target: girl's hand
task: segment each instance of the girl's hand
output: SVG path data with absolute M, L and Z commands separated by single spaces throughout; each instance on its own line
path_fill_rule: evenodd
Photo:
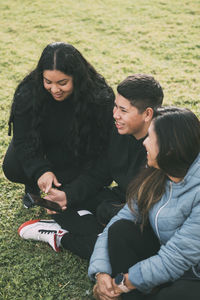
M 115 281 L 113 277 L 112 282 L 113 288 L 115 292 L 116 293 L 122 294 L 121 293 L 123 292 L 119 289 L 118 285 L 115 284 Z
M 122 293 L 120 292 L 115 292 L 114 289 L 112 282 L 113 282 L 111 276 L 108 274 L 102 274 L 104 273 L 97 275 L 97 283 L 95 287 L 94 294 L 95 298 L 101 300 L 112 300 L 117 299 L 117 297 Z
M 44 198 L 51 201 L 56 202 L 59 204 L 63 211 L 64 210 L 67 208 L 67 198 L 65 192 L 54 188 L 51 188 L 49 192 Z M 54 214 L 57 213 L 49 210 L 48 210 L 47 209 L 47 213 L 50 214 Z
M 125 284 L 127 288 L 131 291 L 131 290 L 136 289 L 136 287 L 132 285 L 133 284 L 129 281 L 128 277 L 128 273 L 124 274 L 125 278 Z M 113 287 L 116 293 L 121 291 L 118 286 L 118 285 L 115 284 L 115 281 L 113 277 L 112 281 L 113 279 L 112 285 L 113 283 Z
M 38 185 L 41 191 L 45 193 L 48 193 L 51 188 L 53 183 L 56 187 L 60 187 L 61 185 L 61 183 L 59 183 L 56 177 L 53 172 L 46 172 L 41 176 L 40 176 L 37 182 Z

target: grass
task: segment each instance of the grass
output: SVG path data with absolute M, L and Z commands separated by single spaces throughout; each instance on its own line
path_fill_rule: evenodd
M 54 1 L 34 0 L 0 0 L 1 35 L 0 54 L 0 75 L 1 79 L 0 100 L 0 158 L 1 164 L 10 139 L 7 135 L 10 103 L 17 84 L 36 64 L 43 48 L 52 41 L 64 41 L 72 44 L 79 49 L 88 60 L 103 74 L 114 89 L 119 82 L 127 76 L 133 73 L 144 73 L 153 74 L 160 82 L 164 89 L 165 97 L 164 103 L 188 107 L 200 116 L 200 94 L 199 75 L 200 45 L 199 38 L 200 24 L 199 20 L 200 0 L 142 0 L 138 1 L 128 0 L 60 0 Z M 38 208 L 28 211 L 23 208 L 21 202 L 23 188 L 19 185 L 8 182 L 1 171 L 0 178 L 0 260 L 1 267 L 0 278 L 0 299 L 6 300 L 21 299 L 43 299 L 47 300 L 60 299 L 92 299 L 91 292 L 92 285 L 87 276 L 87 262 L 65 251 L 59 254 L 53 252 L 46 244 L 23 241 L 17 236 L 17 229 L 20 224 L 31 218 L 45 217 L 44 211 Z

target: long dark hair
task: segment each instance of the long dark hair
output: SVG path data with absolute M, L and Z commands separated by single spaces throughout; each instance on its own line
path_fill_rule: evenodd
M 105 80 L 82 55 L 77 49 L 69 44 L 60 42 L 47 45 L 43 51 L 36 67 L 30 74 L 26 76 L 16 89 L 10 115 L 9 124 L 9 134 L 11 134 L 11 125 L 13 121 L 14 114 L 19 112 L 30 105 L 29 101 L 20 106 L 15 103 L 18 95 L 27 82 L 32 82 L 32 93 L 34 98 L 33 107 L 33 133 L 37 136 L 37 130 L 41 123 L 45 110 L 45 105 L 51 95 L 46 90 L 43 85 L 43 74 L 44 70 L 57 70 L 73 77 L 73 84 L 74 88 L 72 96 L 75 109 L 75 114 L 71 126 L 71 131 L 66 140 L 67 146 L 73 150 L 79 160 L 85 160 L 86 156 L 92 158 L 101 153 L 108 140 L 109 131 L 112 121 L 112 110 L 114 98 L 114 94 L 112 88 L 108 86 Z
M 166 179 L 170 176 L 178 178 L 183 178 L 200 151 L 200 122 L 196 115 L 188 109 L 184 108 L 168 107 L 163 107 L 158 110 L 154 119 L 153 120 L 154 129 L 156 134 L 159 151 L 157 158 L 157 163 L 160 169 L 156 169 L 152 167 L 148 167 L 141 172 L 140 176 L 129 185 L 127 192 L 127 199 L 129 207 L 134 211 L 133 206 L 133 199 L 137 199 L 138 208 L 142 218 L 142 228 L 147 220 L 149 211 L 154 204 L 160 200 L 165 191 Z

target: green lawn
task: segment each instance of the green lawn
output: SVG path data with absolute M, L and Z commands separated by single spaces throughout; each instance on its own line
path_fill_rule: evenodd
M 1 164 L 10 139 L 7 135 L 9 110 L 15 88 L 17 84 L 28 72 L 34 68 L 43 49 L 47 44 L 53 41 L 64 41 L 72 44 L 79 49 L 88 60 L 103 74 L 114 89 L 118 83 L 128 75 L 141 72 L 151 74 L 159 80 L 164 89 L 165 97 L 164 103 L 188 107 L 200 116 L 200 86 L 199 82 L 200 44 L 199 34 L 200 30 L 200 0 L 194 0 L 87 0 L 6 0 L 0 0 L 0 29 L 1 33 L 0 54 L 0 76 L 1 80 L 0 97 L 0 156 Z M 23 190 L 21 186 L 7 182 L 1 170 L 0 178 L 0 299 L 35 299 L 43 299 L 47 300 L 60 299 L 92 299 L 91 292 L 92 285 L 87 276 L 87 262 L 66 251 L 58 254 L 45 244 L 21 240 L 17 234 L 17 229 L 21 223 L 29 219 L 37 217 L 44 217 L 45 213 L 39 208 L 27 211 L 22 206 L 21 201 Z

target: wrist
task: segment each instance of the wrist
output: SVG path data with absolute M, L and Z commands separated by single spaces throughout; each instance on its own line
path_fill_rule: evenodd
M 130 290 L 135 289 L 137 288 L 131 283 L 131 282 L 128 277 L 128 273 L 126 273 L 125 275 L 124 273 L 125 279 L 125 283 L 126 285 Z
M 95 277 L 96 281 L 97 281 L 99 275 L 110 275 L 108 273 L 104 272 L 97 272 L 94 277 Z
M 121 273 L 120 273 L 116 275 L 114 279 L 114 282 L 123 293 L 127 293 L 130 292 L 131 289 L 128 286 L 126 281 L 127 281 L 125 274 Z

